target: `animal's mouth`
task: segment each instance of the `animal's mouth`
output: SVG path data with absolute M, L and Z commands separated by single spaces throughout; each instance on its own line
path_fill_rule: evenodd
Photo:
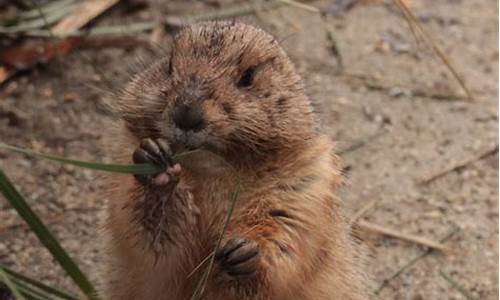
M 202 131 L 195 132 L 193 131 L 186 131 L 176 128 L 173 133 L 173 144 L 175 152 L 186 149 L 187 150 L 201 149 L 205 144 L 206 146 L 207 136 L 206 132 Z

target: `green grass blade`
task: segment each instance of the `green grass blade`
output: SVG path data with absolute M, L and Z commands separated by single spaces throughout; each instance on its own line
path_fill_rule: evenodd
M 0 288 L 4 289 L 8 289 L 8 291 L 16 291 L 12 293 L 15 299 L 18 299 L 18 295 L 21 297 L 24 297 L 24 299 L 35 300 L 52 300 L 54 299 L 34 289 L 28 285 L 13 278 L 9 278 L 9 276 L 5 277 L 0 276 Z M 8 288 L 2 280 L 6 281 L 6 279 L 10 281 L 14 287 L 14 289 Z M 8 275 L 6 272 L 4 274 Z
M 123 173 L 142 174 L 152 174 L 157 173 L 161 171 L 160 167 L 150 164 L 139 164 L 127 165 L 113 164 L 97 163 L 78 160 L 65 158 L 59 156 L 43 154 L 13 146 L 0 143 L 0 148 L 1 148 L 34 157 L 42 158 L 73 165 L 90 169 L 111 172 Z
M 18 289 L 26 298 L 36 300 L 54 300 L 54 298 L 47 295 L 31 287 L 25 283 L 12 279 L 12 282 L 16 285 Z
M 45 292 L 59 297 L 60 298 L 68 300 L 76 300 L 78 299 L 74 296 L 70 295 L 67 293 L 56 289 L 41 282 L 31 278 L 29 278 L 23 275 L 3 266 L 0 266 L 0 270 L 1 269 L 6 273 L 15 281 L 20 281 L 25 282 Z
M 14 295 L 16 300 L 24 300 L 27 298 L 23 297 L 23 296 L 16 285 L 11 281 L 9 277 L 4 271 L 0 269 L 0 279 L 9 289 Z
M 95 290 L 90 282 L 73 260 L 69 256 L 39 218 L 33 211 L 13 185 L 2 170 L 0 168 L 0 191 L 18 213 L 27 223 L 31 229 L 36 235 L 43 245 L 47 248 L 54 258 L 63 268 L 66 272 L 84 293 L 91 299 L 97 299 Z M 5 273 L 2 269 L 0 272 Z

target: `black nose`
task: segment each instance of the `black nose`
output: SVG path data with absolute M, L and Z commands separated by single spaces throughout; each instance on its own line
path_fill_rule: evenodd
M 190 130 L 194 131 L 198 131 L 204 128 L 205 124 L 203 112 L 199 106 L 195 106 L 183 104 L 179 104 L 174 108 L 173 115 L 173 120 L 176 125 L 181 129 L 186 131 Z

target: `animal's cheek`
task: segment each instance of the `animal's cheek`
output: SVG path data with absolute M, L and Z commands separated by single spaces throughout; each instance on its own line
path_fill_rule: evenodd
M 205 101 L 202 105 L 202 109 L 204 113 L 208 131 L 215 131 L 220 132 L 224 131 L 225 132 L 230 131 L 234 124 L 231 115 L 227 114 L 226 112 L 220 103 L 216 103 L 212 101 Z
M 210 135 L 216 136 L 220 138 L 224 138 L 230 135 L 234 132 L 236 127 L 238 127 L 238 122 L 235 120 L 231 120 L 226 116 L 221 116 L 221 118 L 216 119 L 212 120 L 207 129 Z
M 202 110 L 204 114 L 206 120 L 208 124 L 223 117 L 223 113 L 220 107 L 213 102 L 215 101 L 204 101 L 202 104 Z

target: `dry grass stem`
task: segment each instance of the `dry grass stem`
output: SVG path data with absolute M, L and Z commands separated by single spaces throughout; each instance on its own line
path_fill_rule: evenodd
M 326 20 L 324 20 L 326 28 L 327 34 L 327 41 L 329 44 L 329 49 L 336 60 L 338 65 L 338 69 L 337 74 L 341 74 L 344 70 L 344 66 L 343 57 L 339 49 L 338 43 L 336 38 L 335 37 L 334 30 L 327 24 Z M 326 18 L 321 18 L 324 19 Z
M 413 29 L 411 30 L 418 42 L 419 37 L 417 33 L 419 33 L 427 44 L 441 60 L 446 66 L 458 82 L 467 95 L 470 101 L 475 101 L 473 95 L 467 86 L 464 79 L 460 76 L 450 59 L 437 45 L 437 44 L 430 35 L 430 34 L 425 31 L 418 20 L 412 12 L 408 7 L 404 1 L 400 0 L 393 0 L 403 13 L 403 14 L 409 25 Z
M 360 208 L 359 210 L 355 212 L 350 221 L 351 226 L 353 225 L 360 219 L 365 215 L 371 210 L 376 207 L 376 206 L 380 200 L 379 198 L 377 199 L 373 199 Z
M 414 87 L 410 86 L 405 86 L 395 83 L 387 83 L 387 80 L 373 76 L 364 74 L 350 73 L 345 73 L 340 75 L 348 84 L 354 86 L 361 85 L 371 90 L 372 90 L 390 93 L 394 88 L 398 88 L 402 91 L 408 92 L 410 96 L 427 98 L 436 100 L 459 101 L 467 100 L 468 98 L 464 96 L 449 92 L 437 91 L 431 88 Z
M 448 174 L 457 170 L 465 167 L 475 162 L 483 159 L 489 156 L 498 152 L 499 150 L 499 144 L 496 144 L 494 147 L 484 150 L 477 154 L 472 157 L 466 159 L 462 161 L 453 163 L 441 170 L 428 176 L 426 176 L 418 180 L 418 183 L 424 185 L 434 181 Z
M 433 249 L 445 252 L 449 249 L 440 243 L 426 238 L 408 234 L 376 224 L 363 220 L 358 220 L 356 224 L 361 228 L 370 231 L 384 235 L 414 243 L 423 246 Z
M 440 276 L 444 279 L 455 289 L 465 298 L 469 300 L 476 300 L 477 298 L 472 296 L 468 291 L 452 278 L 441 270 L 439 270 L 439 272 Z
M 417 263 L 417 262 L 433 252 L 435 248 L 429 248 L 423 252 L 412 259 L 407 263 L 397 270 L 390 276 L 383 280 L 381 284 L 374 292 L 375 295 L 379 295 L 382 290 L 393 280 L 403 273 L 403 272 Z M 459 227 L 454 227 L 438 242 L 443 243 L 450 239 L 453 235 L 459 231 Z
M 189 278 L 200 269 L 202 265 L 206 263 L 215 253 L 214 251 L 207 256 L 194 268 L 193 269 L 187 276 L 187 278 Z
M 287 4 L 291 6 L 294 6 L 310 12 L 316 13 L 320 13 L 321 12 L 320 9 L 311 5 L 305 4 L 297 1 L 291 0 L 277 0 L 280 2 Z
M 66 16 L 55 25 L 52 29 L 53 35 L 64 35 L 68 33 L 73 32 L 79 29 L 95 18 L 114 5 L 120 1 L 118 0 L 92 0 L 81 2 L 70 14 Z
M 388 130 L 384 128 L 379 128 L 376 132 L 365 137 L 363 137 L 349 145 L 344 148 L 340 148 L 336 153 L 339 155 L 343 155 L 343 154 L 351 152 L 361 148 L 371 142 L 381 137 L 386 133 L 388 132 Z

